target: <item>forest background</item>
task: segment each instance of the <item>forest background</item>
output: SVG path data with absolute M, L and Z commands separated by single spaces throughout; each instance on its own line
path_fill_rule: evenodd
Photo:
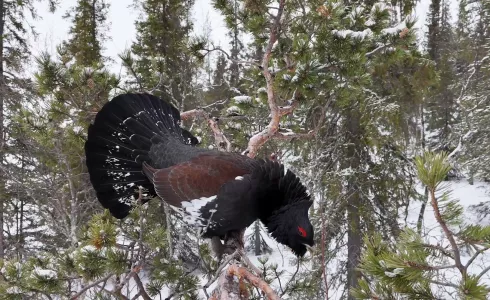
M 269 238 L 263 226 L 257 222 L 247 232 L 247 251 L 276 295 L 285 299 L 487 299 L 490 292 L 490 199 L 487 194 L 490 156 L 488 130 L 490 123 L 490 2 L 485 0 L 392 0 L 388 1 L 356 0 L 301 1 L 235 0 L 194 1 L 190 0 L 136 0 L 131 2 L 96 0 L 59 1 L 0 0 L 0 229 L 0 299 L 197 299 L 213 292 L 216 282 L 205 292 L 201 286 L 216 274 L 217 263 L 206 244 L 156 200 L 137 208 L 127 220 L 117 221 L 100 208 L 88 179 L 83 150 L 87 128 L 98 110 L 115 95 L 130 91 L 147 91 L 166 99 L 183 112 L 184 125 L 201 140 L 201 146 L 279 160 L 300 175 L 315 200 L 310 213 L 315 228 L 316 246 L 314 253 L 300 260 Z M 244 285 L 242 298 L 263 299 L 265 295 L 252 283 Z M 259 132 L 268 135 L 263 144 L 251 145 L 250 139 Z

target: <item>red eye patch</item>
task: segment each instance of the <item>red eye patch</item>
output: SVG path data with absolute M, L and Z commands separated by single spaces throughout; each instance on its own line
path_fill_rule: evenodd
M 300 236 L 305 237 L 307 236 L 307 234 L 305 230 L 305 229 L 300 226 L 298 226 L 298 231 Z

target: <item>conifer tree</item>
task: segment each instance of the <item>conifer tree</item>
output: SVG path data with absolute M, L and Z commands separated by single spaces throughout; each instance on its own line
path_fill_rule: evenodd
M 356 286 L 357 276 L 356 268 L 362 244 L 361 232 L 376 230 L 381 216 L 382 231 L 396 235 L 399 229 L 396 223 L 391 221 L 398 215 L 398 209 L 413 191 L 409 183 L 413 173 L 404 154 L 403 137 L 409 137 L 407 120 L 416 113 L 417 101 L 421 100 L 432 75 L 430 62 L 424 60 L 414 51 L 412 23 L 409 19 L 402 24 L 389 28 L 392 17 L 384 5 L 372 3 L 355 9 L 337 0 L 319 6 L 312 2 L 288 3 L 283 24 L 288 24 L 281 31 L 279 39 L 272 52 L 273 65 L 269 67 L 278 97 L 285 105 L 295 103 L 295 111 L 280 123 L 280 133 L 287 133 L 287 138 L 279 138 L 289 144 L 271 141 L 262 148 L 260 155 L 268 156 L 275 147 L 286 152 L 283 162 L 299 167 L 297 171 L 307 170 L 301 177 L 318 187 L 312 193 L 324 193 L 327 185 L 329 193 L 323 199 L 343 199 L 333 205 L 326 205 L 314 215 L 316 226 L 322 228 L 321 222 L 322 216 L 327 216 L 328 226 L 333 232 L 324 235 L 324 240 L 318 241 L 324 255 L 318 253 L 314 261 L 318 263 L 312 273 L 302 274 L 299 280 L 315 283 L 309 288 L 299 289 L 297 295 L 306 298 L 326 294 L 325 261 L 330 260 L 328 250 L 338 236 L 340 240 L 348 230 L 343 224 L 350 226 L 349 253 L 349 286 Z M 239 97 L 240 103 L 233 103 L 252 117 L 253 126 L 260 128 L 267 97 L 266 82 L 251 59 L 244 74 L 245 81 L 241 88 L 249 98 Z M 267 29 L 270 25 L 266 9 L 266 1 L 243 1 L 239 14 L 246 32 L 253 36 L 252 46 L 263 50 L 267 44 Z M 319 156 L 324 157 L 319 163 L 312 150 L 302 139 L 310 135 L 293 133 L 310 128 L 313 133 L 320 122 L 322 126 L 317 134 L 325 134 Z M 233 1 L 215 1 L 215 5 L 228 16 L 233 16 Z M 311 160 L 313 165 L 321 166 L 312 178 L 311 165 L 303 165 L 293 160 Z M 374 162 L 369 159 L 371 152 L 384 154 L 382 162 Z M 386 165 L 390 166 L 389 170 L 396 172 L 395 179 L 383 171 Z M 388 130 L 394 138 L 389 138 L 380 128 Z M 377 196 L 372 200 L 365 196 L 372 192 Z M 416 91 L 411 85 L 422 84 Z M 390 74 L 407 74 L 391 78 Z M 348 280 L 344 275 L 341 280 L 344 284 Z M 343 219 L 348 209 L 349 219 Z M 397 128 L 396 124 L 404 124 L 401 128 Z M 346 274 L 344 268 L 339 272 Z
M 455 145 L 451 134 L 453 126 L 457 121 L 457 110 L 456 101 L 453 88 L 455 78 L 454 53 L 452 50 L 454 46 L 454 29 L 450 21 L 449 2 L 442 0 L 433 0 L 430 7 L 429 15 L 429 19 L 427 48 L 429 56 L 435 63 L 439 76 L 438 86 L 434 88 L 431 96 L 426 102 L 425 108 L 427 111 L 427 128 L 430 138 L 427 142 L 430 149 L 449 150 L 454 149 Z
M 6 184 L 7 179 L 18 170 L 16 164 L 6 160 L 11 151 L 9 149 L 13 140 L 10 129 L 15 127 L 12 118 L 18 113 L 19 103 L 27 97 L 29 90 L 29 80 L 24 78 L 23 67 L 29 58 L 28 39 L 28 34 L 32 32 L 32 28 L 28 25 L 26 15 L 31 14 L 35 17 L 34 0 L 21 1 L 1 0 L 0 3 L 0 161 L 3 166 L 9 166 L 0 168 L 0 227 L 2 231 L 0 234 L 0 259 L 5 256 L 10 243 L 14 244 L 16 238 L 18 242 L 18 231 L 11 234 L 15 236 L 14 241 L 6 241 L 3 229 L 6 228 L 5 217 L 8 215 L 18 215 L 17 213 L 7 212 L 9 203 L 9 199 L 11 195 Z M 48 1 L 52 12 L 55 7 L 55 1 Z M 18 203 L 22 206 L 23 200 Z M 11 204 L 15 207 L 17 204 Z M 12 191 L 14 195 L 16 191 Z
M 137 34 L 136 41 L 131 48 L 131 52 L 126 52 L 122 57 L 124 62 L 135 82 L 135 89 L 150 91 L 157 95 L 168 99 L 183 112 L 189 107 L 194 107 L 196 104 L 192 89 L 193 75 L 196 70 L 196 59 L 194 55 L 190 33 L 193 27 L 190 15 L 190 10 L 194 2 L 193 0 L 180 1 L 174 0 L 144 0 L 136 2 L 141 10 L 141 20 L 136 22 L 136 28 Z
M 65 15 L 65 18 L 70 18 L 73 24 L 69 32 L 71 36 L 69 40 L 64 45 L 69 55 L 74 57 L 77 64 L 85 66 L 91 66 L 102 62 L 102 43 L 106 36 L 104 32 L 106 25 L 107 14 L 109 6 L 105 1 L 95 0 L 80 0 L 74 8 Z
M 464 210 L 457 200 L 452 198 L 449 186 L 443 183 L 451 168 L 447 153 L 439 153 L 427 152 L 416 158 L 416 163 L 418 178 L 429 189 L 429 202 L 432 207 L 435 220 L 442 233 L 442 239 L 419 235 L 410 227 L 405 228 L 395 243 L 391 244 L 384 242 L 379 234 L 364 237 L 367 248 L 364 252 L 360 268 L 365 277 L 354 294 L 357 299 L 371 299 L 375 298 L 394 299 L 487 299 L 490 292 L 490 287 L 484 284 L 481 280 L 490 269 L 480 268 L 473 265 L 481 255 L 488 251 L 488 243 L 490 235 L 490 226 L 466 224 L 463 216 Z M 462 254 L 468 246 L 476 250 L 471 253 L 468 262 L 462 262 Z M 437 272 L 441 270 L 452 270 L 456 276 L 448 278 Z

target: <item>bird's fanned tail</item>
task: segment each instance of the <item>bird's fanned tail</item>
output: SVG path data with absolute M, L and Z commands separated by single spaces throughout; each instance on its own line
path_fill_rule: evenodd
M 120 219 L 126 217 L 137 199 L 144 203 L 156 196 L 153 185 L 142 171 L 143 161 L 157 168 L 165 168 L 178 163 L 187 157 L 178 154 L 184 148 L 194 148 L 185 145 L 194 145 L 198 143 L 197 139 L 190 133 L 180 127 L 180 115 L 177 109 L 166 102 L 154 96 L 147 94 L 125 94 L 116 97 L 111 101 L 105 104 L 96 117 L 93 125 L 89 126 L 87 143 L 85 144 L 86 162 L 91 181 L 97 194 L 98 199 L 105 208 L 109 209 L 112 215 Z M 191 155 L 193 151 L 186 151 Z

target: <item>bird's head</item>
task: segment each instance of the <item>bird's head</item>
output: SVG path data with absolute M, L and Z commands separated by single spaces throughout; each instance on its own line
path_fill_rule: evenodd
M 310 201 L 301 201 L 287 205 L 275 211 L 268 221 L 266 225 L 271 236 L 277 240 L 278 242 L 287 246 L 298 256 L 303 257 L 309 248 L 311 248 L 314 244 L 314 234 L 313 227 L 308 216 L 308 210 L 312 202 Z
M 261 212 L 259 218 L 268 229 L 270 235 L 280 243 L 289 247 L 298 256 L 303 257 L 308 249 L 314 245 L 314 231 L 308 215 L 309 209 L 313 202 L 305 187 L 297 176 L 290 170 L 285 171 L 283 165 L 276 162 L 267 161 L 262 165 L 262 169 L 255 174 L 256 185 L 261 187 L 258 193 L 259 204 Z

